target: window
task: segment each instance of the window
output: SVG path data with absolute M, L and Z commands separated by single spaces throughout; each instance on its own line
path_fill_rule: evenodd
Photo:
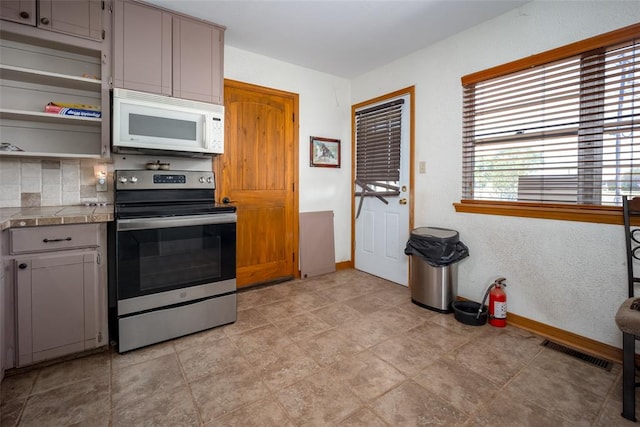
M 462 78 L 464 98 L 463 133 L 463 198 L 468 201 L 507 202 L 604 207 L 621 205 L 622 195 L 640 195 L 640 24 Z
M 377 197 L 384 201 L 384 196 L 396 196 L 400 194 L 399 182 L 400 178 L 402 108 L 404 102 L 403 98 L 379 105 L 355 111 L 356 164 L 356 173 L 355 184 L 362 190 L 355 192 L 356 196 L 365 197 Z

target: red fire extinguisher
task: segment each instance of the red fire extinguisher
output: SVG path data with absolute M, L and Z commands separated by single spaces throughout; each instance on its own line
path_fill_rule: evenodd
M 503 278 L 499 278 L 490 286 L 489 301 L 489 324 L 495 327 L 506 327 L 507 309 L 507 297 L 503 288 L 507 286 L 503 282 L 507 279 Z

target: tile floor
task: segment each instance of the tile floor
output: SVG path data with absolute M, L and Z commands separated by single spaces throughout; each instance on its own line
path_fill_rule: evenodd
M 412 304 L 408 289 L 354 270 L 343 270 L 329 275 L 242 292 L 238 296 L 238 322 L 122 355 L 109 351 L 8 377 L 2 383 L 1 426 L 52 426 L 73 425 L 96 426 L 312 426 L 316 425 L 363 426 L 463 425 L 468 426 L 611 426 L 632 424 L 621 418 L 621 366 L 616 364 L 610 372 L 541 346 L 542 338 L 515 328 L 470 327 L 457 322 L 452 315 L 437 314 Z

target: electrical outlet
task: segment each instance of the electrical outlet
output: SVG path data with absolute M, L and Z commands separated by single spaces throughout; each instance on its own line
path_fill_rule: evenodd
M 425 174 L 426 172 L 426 162 L 424 161 L 420 161 L 419 164 L 419 173 L 421 174 Z
M 102 175 L 99 175 L 96 179 L 96 192 L 104 192 L 108 191 L 107 180 L 106 176 Z

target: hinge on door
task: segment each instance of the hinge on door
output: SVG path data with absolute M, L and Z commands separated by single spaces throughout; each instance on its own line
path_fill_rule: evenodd
M 106 34 L 105 30 L 102 30 L 102 38 L 104 41 Z
M 295 113 L 292 113 L 292 121 L 295 122 Z
M 97 255 L 97 257 L 96 261 L 98 265 L 101 264 L 101 256 L 99 252 Z
M 103 0 L 101 3 L 102 10 L 105 10 L 105 3 Z
M 102 341 L 102 332 L 100 332 L 102 331 L 98 332 L 97 341 L 99 343 L 103 342 Z
M 292 183 L 292 191 L 295 192 L 295 183 Z

